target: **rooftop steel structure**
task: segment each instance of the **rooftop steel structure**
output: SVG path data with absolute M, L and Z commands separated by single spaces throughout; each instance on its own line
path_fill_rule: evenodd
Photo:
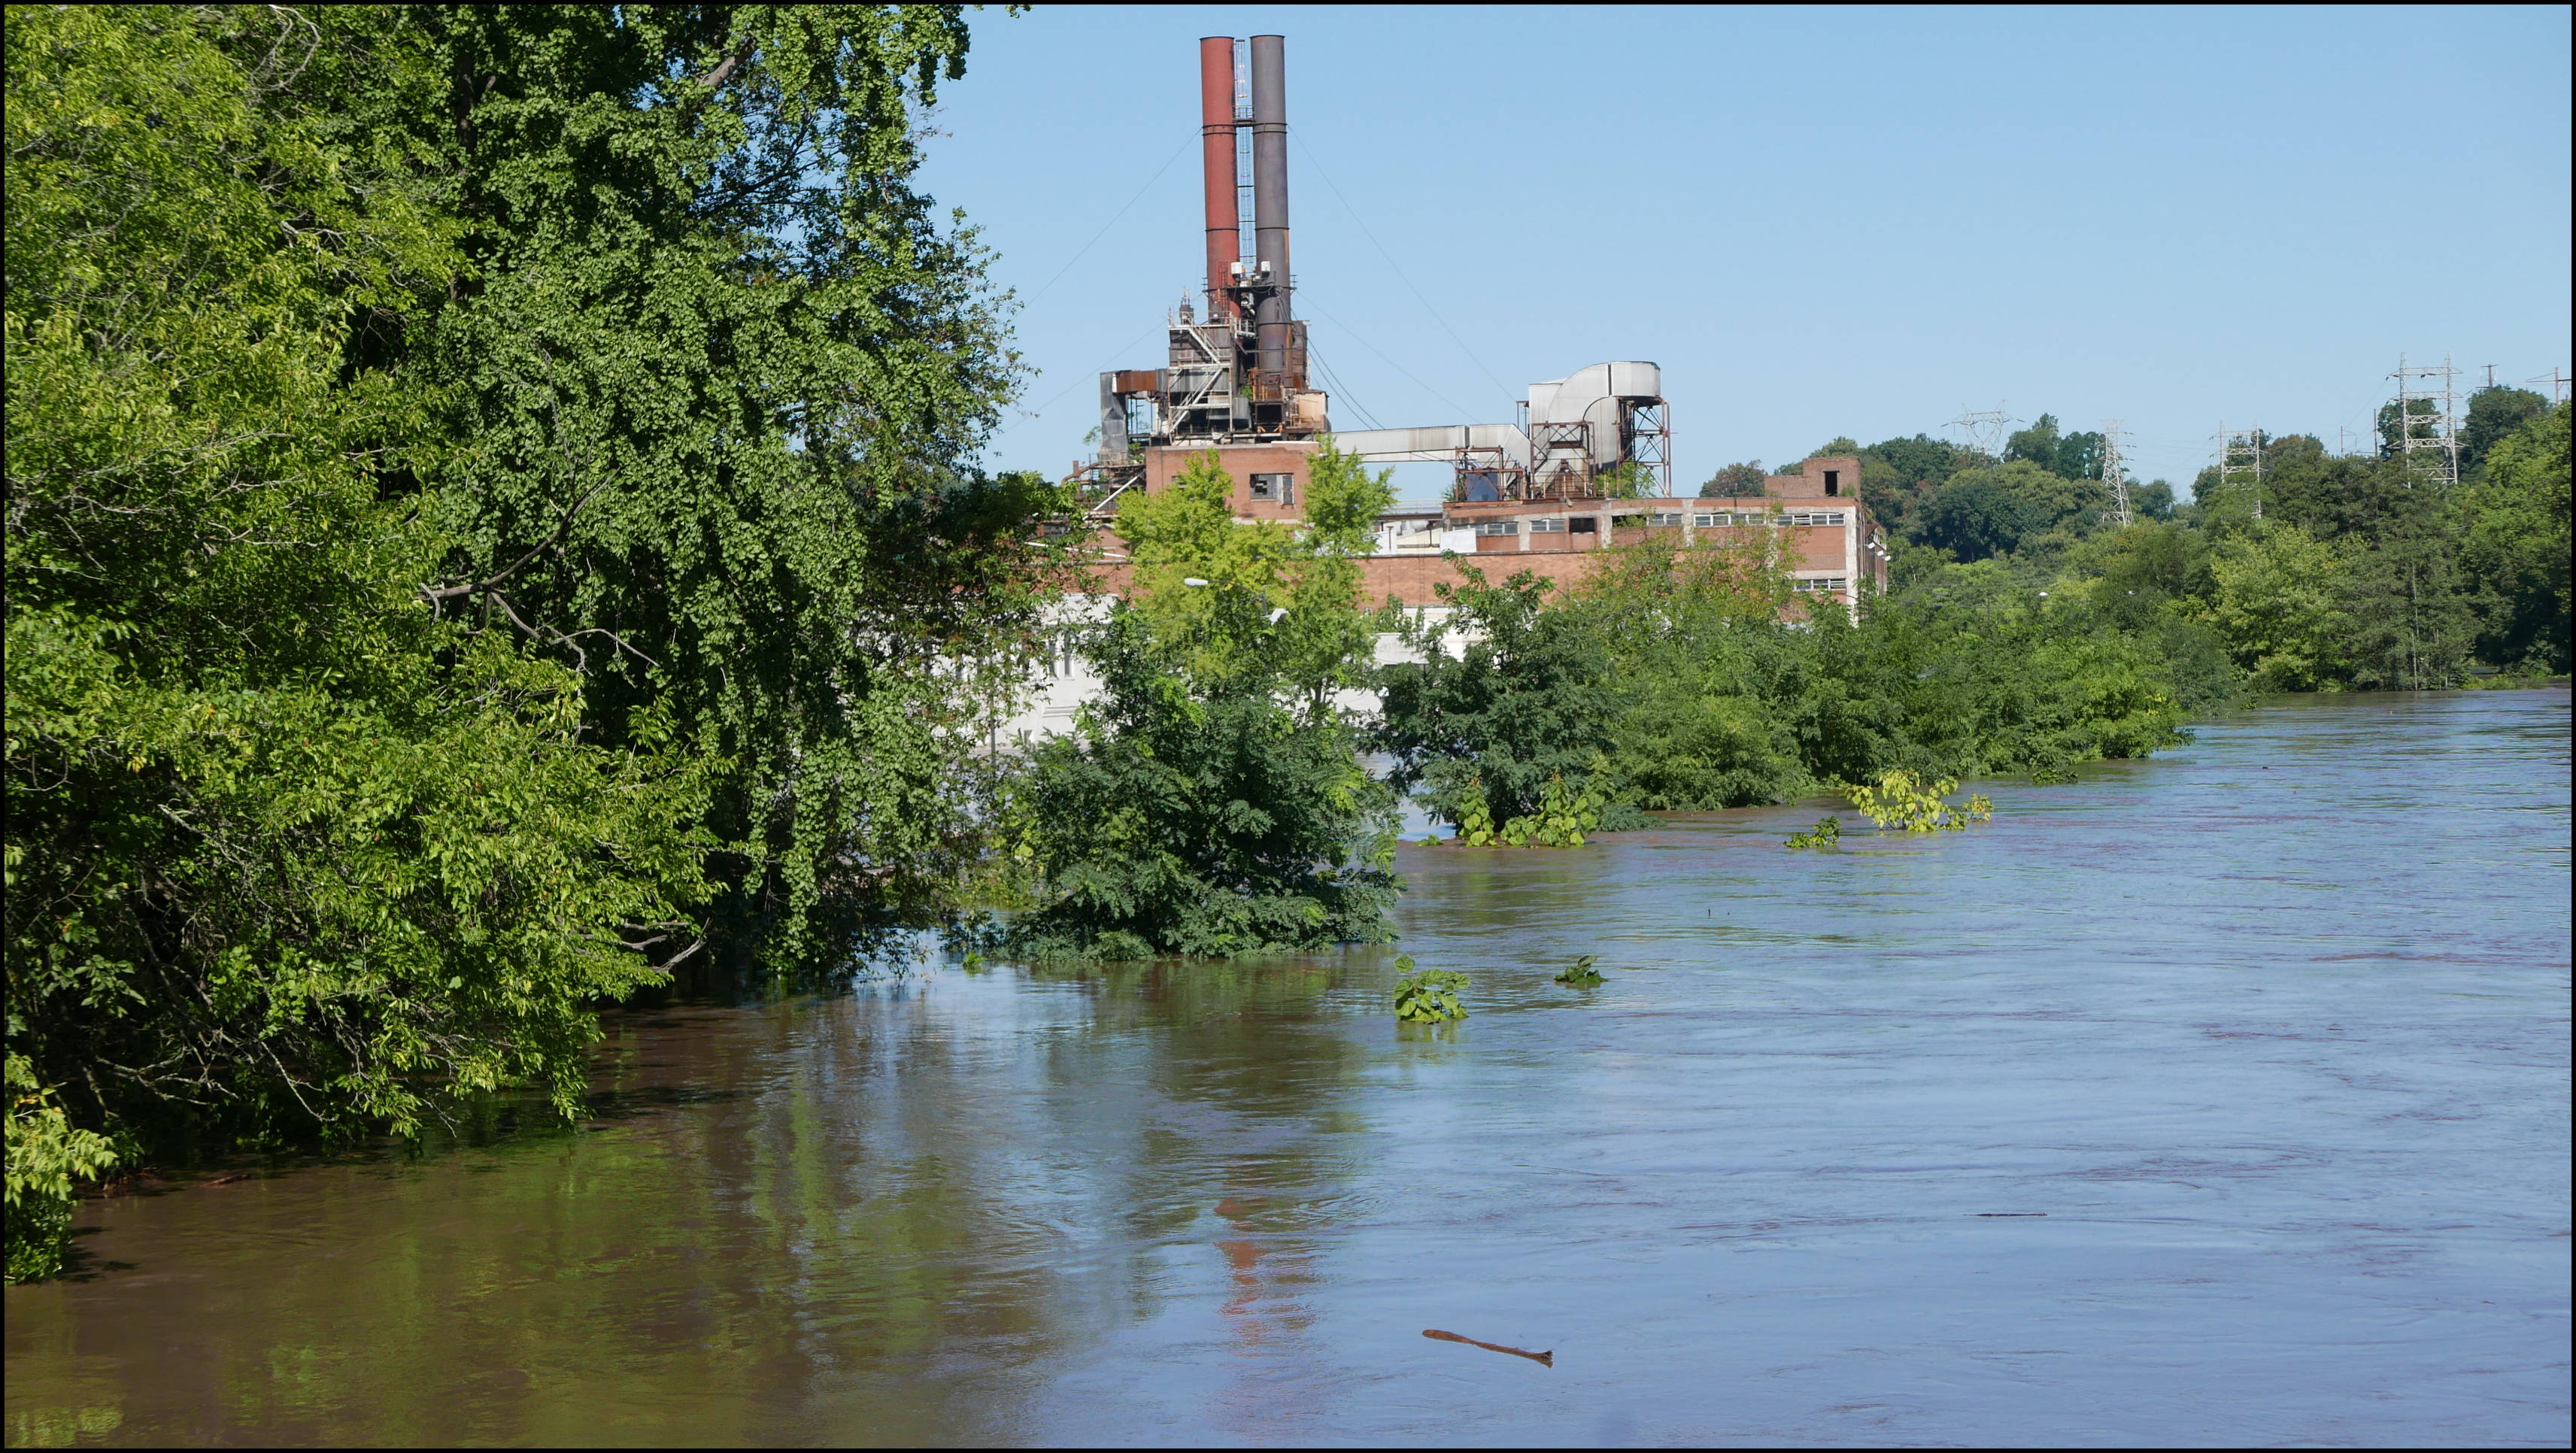
M 1248 40 L 1206 36 L 1199 45 L 1206 278 L 1200 299 L 1181 303 L 1167 319 L 1164 367 L 1103 372 L 1099 380 L 1099 445 L 1094 459 L 1075 468 L 1099 517 L 1111 513 L 1126 490 L 1154 487 L 1173 474 L 1169 453 L 1217 449 L 1278 484 L 1252 487 L 1245 504 L 1287 513 L 1302 493 L 1303 461 L 1331 428 L 1327 396 L 1309 384 L 1306 325 L 1294 316 L 1287 171 L 1284 37 L 1258 34 Z M 1671 493 L 1669 436 L 1658 365 L 1627 361 L 1592 365 L 1564 378 L 1532 384 L 1515 422 L 1337 434 L 1336 443 L 1376 461 L 1446 461 L 1456 471 L 1452 499 L 1462 503 Z

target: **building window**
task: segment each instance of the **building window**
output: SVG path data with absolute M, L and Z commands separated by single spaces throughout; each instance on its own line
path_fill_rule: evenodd
M 1825 494 L 1829 497 L 1840 496 L 1841 471 L 1828 469 L 1823 472 Z
M 1650 525 L 1658 527 L 1679 527 L 1683 521 L 1679 512 L 1657 512 L 1650 516 Z
M 1531 534 L 1548 533 L 1561 533 L 1566 531 L 1566 520 L 1562 517 L 1542 517 L 1528 520 L 1529 529 Z
M 1693 523 L 1696 528 L 1711 528 L 1717 526 L 1721 521 L 1721 517 L 1713 513 L 1701 513 L 1693 515 Z
M 1250 476 L 1251 498 L 1255 501 L 1291 505 L 1295 503 L 1294 476 L 1286 473 L 1261 474 L 1257 473 Z
M 1568 529 L 1573 533 L 1598 534 L 1598 518 L 1593 516 L 1583 517 L 1568 517 L 1567 522 Z
M 1799 578 L 1793 581 L 1793 588 L 1799 592 L 1822 593 L 1844 593 L 1848 587 L 1848 579 L 1841 577 L 1825 578 Z
M 1476 534 L 1480 536 L 1516 536 L 1519 532 L 1519 521 L 1488 521 L 1478 523 L 1475 528 Z

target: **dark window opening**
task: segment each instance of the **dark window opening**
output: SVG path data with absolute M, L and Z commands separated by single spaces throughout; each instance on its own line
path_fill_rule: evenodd
M 1825 494 L 1830 497 L 1839 495 L 1840 489 L 1840 470 L 1825 470 L 1824 474 Z
M 1291 505 L 1295 503 L 1293 474 L 1259 474 L 1250 475 L 1250 494 L 1254 501 Z
M 1598 524 L 1597 517 L 1570 517 L 1568 523 L 1571 533 L 1598 533 Z

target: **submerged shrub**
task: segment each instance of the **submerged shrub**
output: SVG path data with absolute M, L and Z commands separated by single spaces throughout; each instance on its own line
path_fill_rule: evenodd
M 1969 823 L 1990 820 L 1993 803 L 1982 794 L 1972 794 L 1964 804 L 1952 805 L 1943 799 L 1959 785 L 1954 777 L 1930 782 L 1902 769 L 1883 773 L 1876 784 L 1853 786 L 1846 791 L 1855 808 L 1881 828 L 1893 827 L 1911 833 L 1963 830 Z
M 75 1179 L 94 1179 L 116 1164 L 119 1159 L 107 1137 L 73 1127 L 49 1090 L 39 1084 L 33 1066 L 23 1055 L 6 1056 L 6 1272 L 9 1283 L 43 1279 L 58 1271 L 68 1236 Z
M 1357 763 L 1350 732 L 1330 713 L 1300 718 L 1256 678 L 1207 681 L 1196 691 L 1165 666 L 1144 623 L 1122 608 L 1087 647 L 1104 680 L 1104 696 L 1084 712 L 1074 733 L 1037 747 L 1019 793 L 1037 905 L 1014 921 L 1008 935 L 1022 952 L 1049 957 L 1131 958 L 1165 954 L 1217 957 L 1390 939 L 1385 913 L 1399 889 L 1389 864 L 1395 827 L 1392 795 Z
M 1397 1019 L 1403 1023 L 1435 1024 L 1463 1019 L 1470 1016 L 1457 996 L 1469 986 L 1469 976 L 1462 972 L 1443 970 L 1424 970 L 1402 974 L 1394 989 L 1394 1006 Z M 1411 971 L 1415 965 L 1412 956 L 1404 955 L 1395 962 L 1399 970 Z
M 1785 846 L 1792 849 L 1834 849 L 1838 844 L 1840 833 L 1839 820 L 1831 815 L 1820 819 L 1811 830 L 1793 835 L 1785 840 Z

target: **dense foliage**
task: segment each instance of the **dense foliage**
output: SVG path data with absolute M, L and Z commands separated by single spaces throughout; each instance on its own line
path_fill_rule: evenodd
M 1396 759 L 1395 777 L 1437 818 L 1463 824 L 1483 796 L 1529 811 L 1549 779 L 1590 769 L 1607 779 L 1616 802 L 1604 826 L 1635 826 L 1634 810 L 1707 809 L 1774 801 L 1902 771 L 1947 778 L 2003 771 L 2055 771 L 2072 762 L 2142 755 L 2179 741 L 2185 717 L 2228 693 L 2231 675 L 2205 628 L 2159 619 L 2130 629 L 2085 603 L 2048 601 L 1991 571 L 1962 573 L 1956 587 L 1869 602 L 1856 621 L 1840 610 L 1789 611 L 1786 582 L 1756 550 L 1628 546 L 1571 595 L 1550 601 L 1545 584 L 1524 576 L 1493 585 L 1476 578 L 1450 596 L 1457 614 L 1417 636 L 1425 661 L 1386 668 L 1386 706 L 1376 741 Z
M 2522 674 L 2568 671 L 2568 457 L 2566 411 L 2524 390 L 2496 387 L 2474 393 L 2461 433 L 2461 485 L 2450 489 L 2402 456 L 2395 406 L 2383 411 L 2379 449 L 2367 455 L 2334 455 L 2311 435 L 2261 435 L 2228 473 L 2205 469 L 2184 505 L 2164 481 L 2128 484 L 2136 524 L 2113 529 L 2097 436 L 2061 434 L 2051 417 L 2013 435 L 2000 461 L 1924 436 L 1884 441 L 1863 449 L 1862 497 L 1898 542 L 1898 596 L 1973 588 L 1957 569 L 1978 566 L 2053 599 L 2080 598 L 2129 629 L 2155 618 L 2207 627 L 2235 665 L 2261 686 L 2291 691 L 2459 685 L 2481 667 Z M 2426 402 L 2401 432 L 2427 438 Z
M 961 765 L 1035 619 L 1027 520 L 1052 500 L 1028 478 L 983 479 L 962 466 L 1005 394 L 1012 365 L 970 246 L 911 189 L 917 109 L 966 53 L 954 7 L 13 7 L 7 20 L 8 978 L 12 1238 L 23 1199 L 56 1200 L 55 1163 L 92 1174 L 111 1153 L 412 1128 L 461 1096 L 534 1085 L 568 1108 L 581 1083 L 592 1013 L 711 941 L 783 966 L 845 954 L 855 931 L 930 918 L 983 822 Z
M 1010 926 L 1013 945 L 1039 957 L 1139 958 L 1160 954 L 1218 957 L 1391 938 L 1384 916 L 1397 890 L 1387 866 L 1393 831 L 1390 797 L 1355 759 L 1351 733 L 1335 718 L 1303 718 L 1283 702 L 1277 678 L 1235 673 L 1193 688 L 1141 612 L 1121 609 L 1085 645 L 1105 688 L 1071 735 L 1048 739 L 1032 755 L 1017 807 L 1040 883 L 1040 901 Z
M 1374 546 L 1373 522 L 1392 497 L 1389 483 L 1327 446 L 1311 468 L 1307 524 L 1237 523 L 1229 506 L 1235 485 L 1212 453 L 1201 456 L 1163 493 L 1131 499 L 1115 523 L 1135 562 L 1131 599 L 1085 635 L 1082 648 L 1104 683 L 1071 734 L 1038 744 L 1018 782 L 1011 816 L 1034 877 L 1034 903 L 1013 921 L 1009 937 L 1033 954 L 1128 958 L 1167 953 L 1215 957 L 1391 937 L 1383 916 L 1397 889 L 1388 867 L 1393 796 L 1360 765 L 1342 688 L 1364 683 L 1376 632 L 1359 606 L 1357 559 Z

